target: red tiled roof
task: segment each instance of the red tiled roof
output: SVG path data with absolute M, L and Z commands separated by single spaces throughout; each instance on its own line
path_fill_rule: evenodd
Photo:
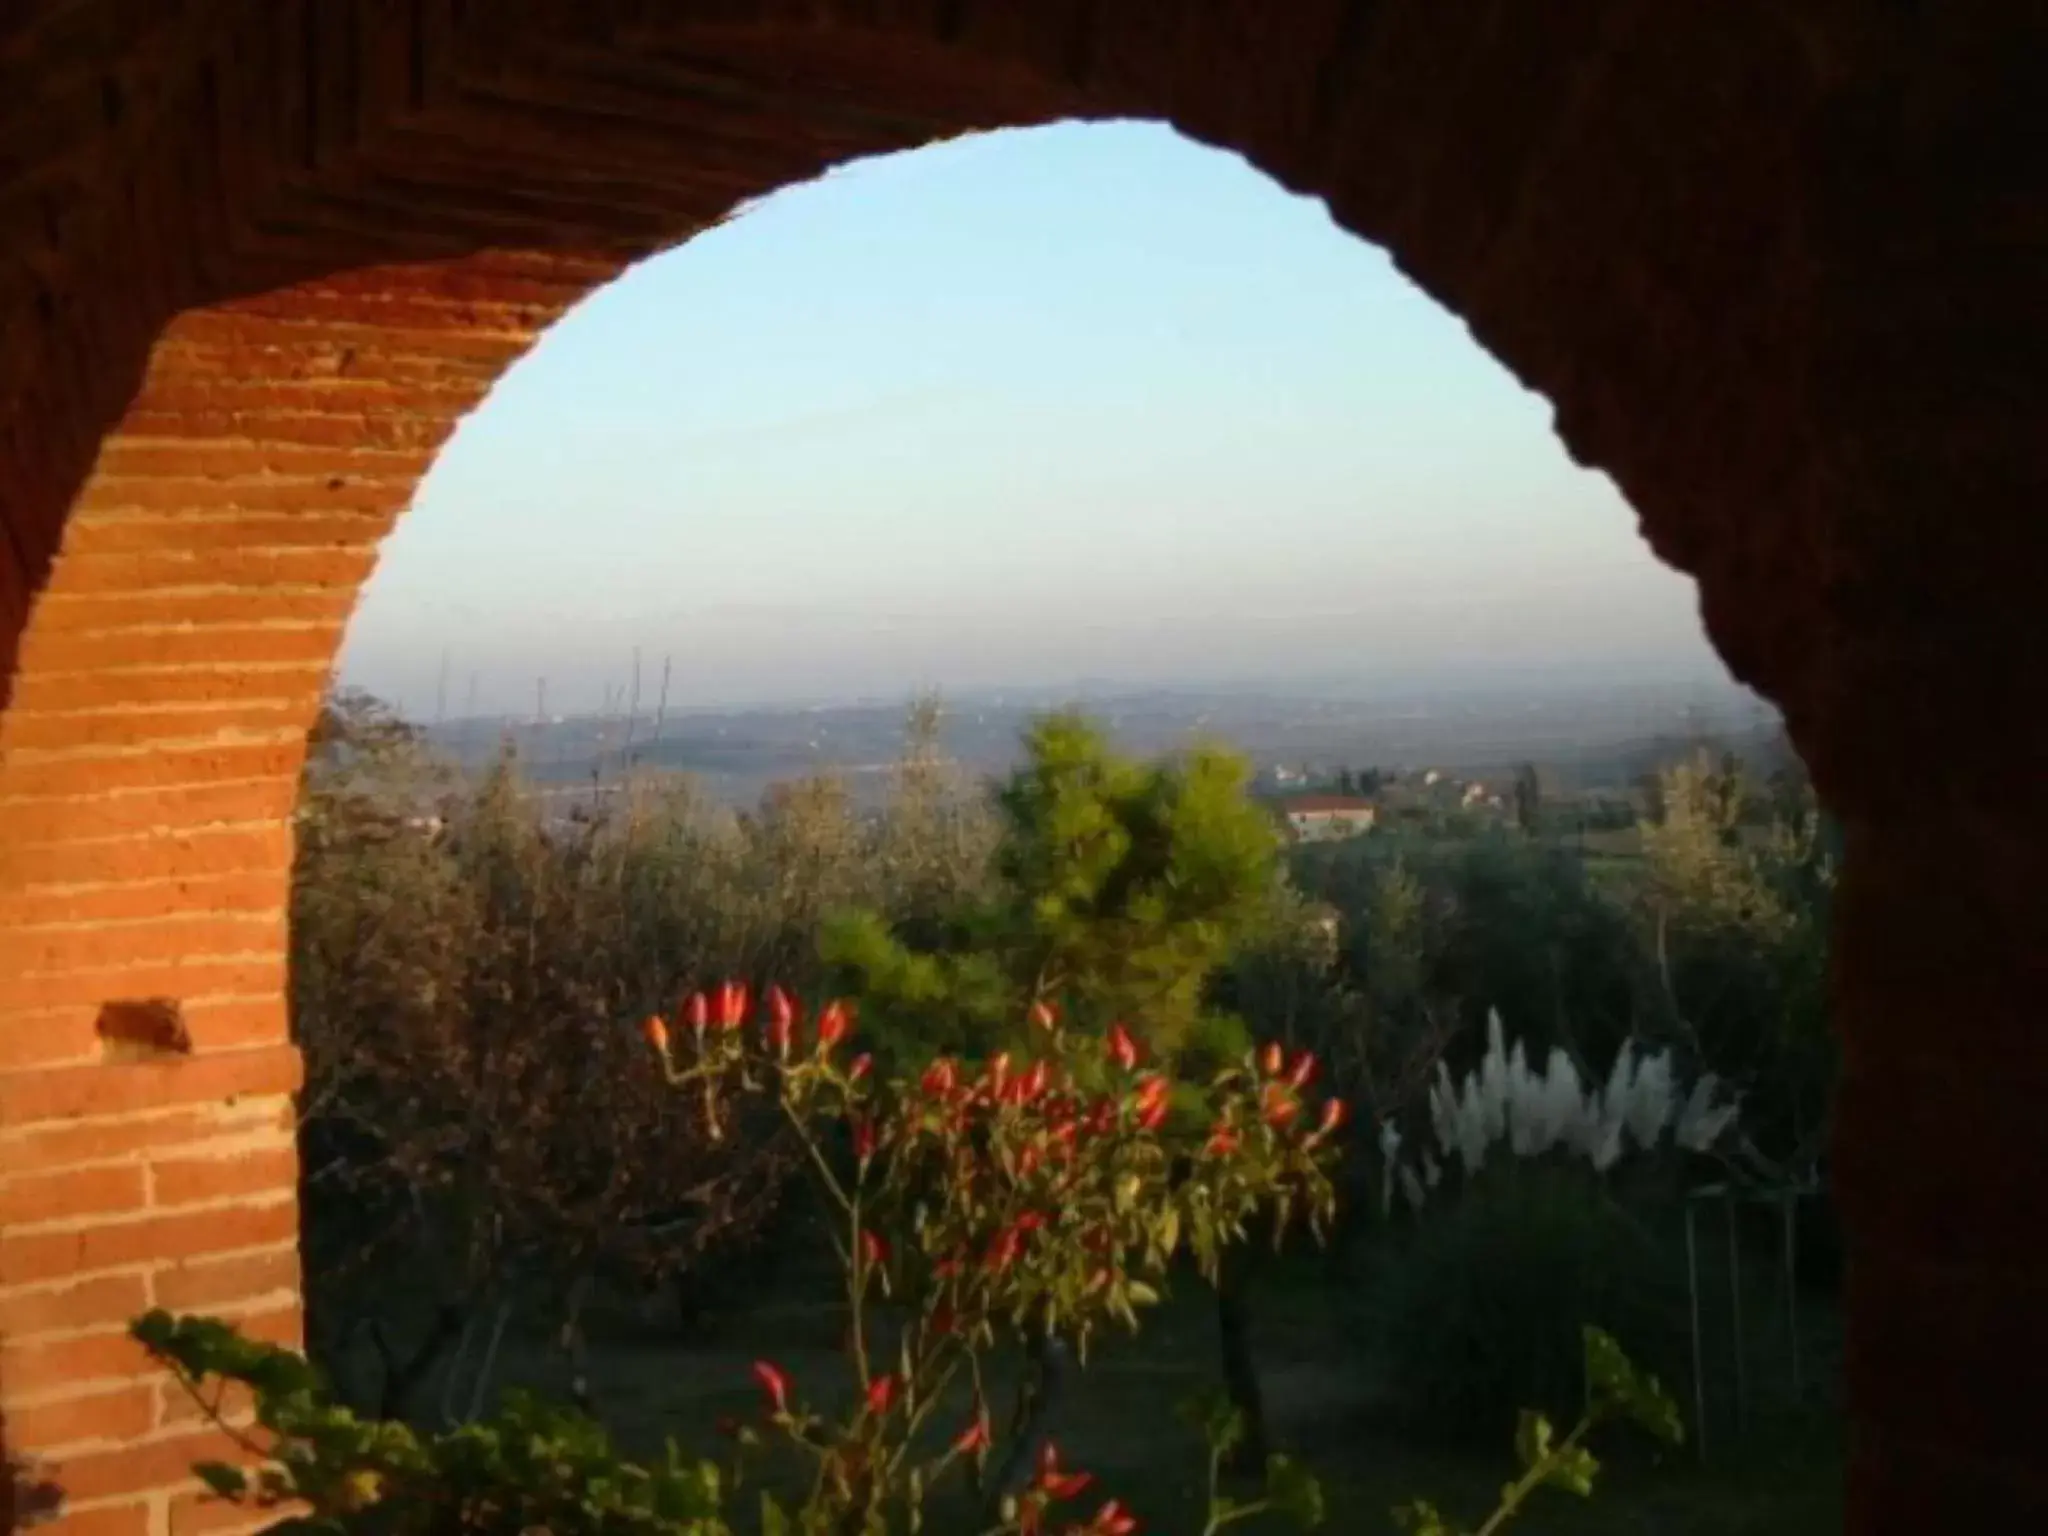
M 1306 794 L 1285 798 L 1280 802 L 1283 810 L 1288 813 L 1370 812 L 1376 810 L 1376 802 L 1367 798 L 1334 794 Z

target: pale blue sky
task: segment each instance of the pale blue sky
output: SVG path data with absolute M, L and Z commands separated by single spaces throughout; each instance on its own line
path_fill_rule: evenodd
M 421 711 L 431 709 L 445 651 L 451 712 L 476 680 L 479 710 L 530 709 L 536 674 L 548 676 L 551 707 L 593 706 L 642 648 L 648 689 L 673 654 L 672 704 L 731 703 L 1105 679 L 1197 683 L 1340 674 L 1367 686 L 1532 675 L 1703 682 L 1724 675 L 1700 634 L 1692 583 L 1656 564 L 1610 483 L 1573 467 L 1550 429 L 1550 412 L 1373 248 L 1242 162 L 1148 124 L 1053 127 L 959 140 L 799 185 L 637 269 L 570 312 L 457 432 L 388 546 L 349 634 L 343 674 Z

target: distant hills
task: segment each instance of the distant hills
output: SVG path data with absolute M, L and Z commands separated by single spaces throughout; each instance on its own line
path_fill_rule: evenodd
M 1534 761 L 1561 790 L 1617 789 L 1698 743 L 1766 759 L 1782 750 L 1779 717 L 1757 697 L 1731 683 L 1715 686 L 1495 688 L 1353 697 L 1231 689 L 1032 689 L 947 698 L 942 735 L 947 753 L 975 772 L 1001 773 L 1014 762 L 1020 733 L 1034 716 L 1071 701 L 1106 723 L 1124 749 L 1148 755 L 1171 751 L 1204 736 L 1228 741 L 1261 768 L 1286 767 L 1321 774 L 1342 767 L 1427 768 L 1483 777 Z M 492 717 L 448 720 L 427 728 L 432 739 L 467 764 L 480 767 L 510 740 L 531 777 L 563 788 L 615 780 L 628 771 L 689 773 L 722 801 L 751 805 L 771 783 L 823 772 L 844 775 L 855 788 L 887 771 L 900 750 L 909 699 L 800 707 L 779 706 L 579 715 L 547 719 Z

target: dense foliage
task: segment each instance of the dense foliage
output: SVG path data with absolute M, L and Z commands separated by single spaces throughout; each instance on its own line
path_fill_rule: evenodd
M 607 814 L 554 816 L 505 754 L 478 783 L 466 784 L 375 701 L 344 695 L 322 717 L 302 799 L 293 909 L 292 1021 L 308 1067 L 302 1114 L 310 1322 L 321 1351 L 339 1359 L 366 1338 L 383 1366 L 356 1394 L 387 1412 L 420 1411 L 417 1387 L 454 1357 L 477 1360 L 472 1386 L 442 1394 L 451 1415 L 487 1398 L 492 1345 L 513 1315 L 552 1316 L 574 1346 L 578 1307 L 594 1277 L 669 1287 L 759 1259 L 764 1228 L 776 1219 L 798 1151 L 771 1117 L 715 1142 L 648 1077 L 628 1020 L 726 972 L 816 977 L 816 932 L 826 912 L 847 903 L 912 914 L 946 907 L 984 877 L 987 817 L 913 732 L 886 817 L 863 825 L 830 783 L 796 786 L 742 818 L 705 804 L 684 782 L 630 785 Z
M 1115 756 L 1098 730 L 1072 714 L 1041 721 L 1025 741 L 1026 765 L 996 793 L 992 875 L 978 900 L 957 902 L 943 925 L 895 920 L 883 905 L 841 913 L 824 933 L 823 952 L 862 999 L 884 1048 L 914 1059 L 941 1050 L 982 1054 L 1014 1041 L 1016 1028 L 1034 1009 L 1065 1004 L 1096 1016 L 1130 1018 L 1149 1044 L 1171 1056 L 1189 1050 L 1219 1059 L 1241 1044 L 1242 1034 L 1208 1009 L 1210 978 L 1266 921 L 1280 878 L 1277 837 L 1270 819 L 1247 796 L 1247 769 L 1220 749 L 1198 749 L 1176 763 L 1142 764 Z
M 840 1222 L 834 1238 L 846 1287 L 846 1386 L 821 1407 L 772 1360 L 753 1365 L 764 1399 L 763 1425 L 738 1431 L 729 1468 L 676 1448 L 651 1469 L 622 1459 L 593 1420 L 518 1396 L 493 1418 L 437 1437 L 362 1418 L 334 1403 L 304 1359 L 242 1338 L 221 1323 L 151 1314 L 134 1331 L 218 1420 L 222 1384 L 253 1389 L 256 1425 L 233 1428 L 255 1468 L 209 1462 L 199 1472 L 220 1498 L 292 1515 L 294 1529 L 422 1533 L 721 1533 L 732 1529 L 745 1479 L 767 1472 L 745 1529 L 831 1533 L 917 1531 L 948 1481 L 962 1483 L 984 1513 L 954 1523 L 1000 1536 L 1035 1536 L 1047 1527 L 1125 1536 L 1138 1524 L 1120 1497 L 1096 1498 L 1092 1474 L 1065 1464 L 1054 1441 L 1040 1440 L 1022 1486 L 987 1481 L 1000 1436 L 985 1388 L 988 1355 L 1022 1335 L 1061 1329 L 1080 1341 L 1117 1322 L 1135 1330 L 1180 1253 L 1213 1280 L 1223 1252 L 1262 1210 L 1326 1221 L 1332 1198 L 1321 1164 L 1343 1119 L 1341 1100 L 1310 1101 L 1315 1061 L 1264 1049 L 1179 1094 L 1120 1022 L 1079 1034 L 1041 1008 L 1029 1059 L 999 1055 L 972 1075 L 948 1057 L 877 1089 L 870 1054 L 854 1054 L 852 1012 L 833 1002 L 807 1022 L 781 990 L 771 991 L 758 1030 L 748 1028 L 746 988 L 732 983 L 642 1027 L 667 1081 L 717 1141 L 752 1097 L 772 1100 L 802 1144 Z M 1545 1483 L 1587 1494 L 1596 1465 L 1582 1440 L 1596 1418 L 1618 1411 L 1675 1440 L 1677 1413 L 1654 1380 L 1638 1376 L 1604 1334 L 1586 1333 L 1587 1416 L 1560 1442 L 1540 1415 L 1526 1414 L 1516 1440 L 1523 1470 L 1484 1529 L 1494 1531 Z M 1213 1422 L 1206 1533 L 1269 1508 L 1318 1524 L 1323 1500 L 1315 1481 L 1284 1456 L 1268 1458 L 1262 1497 L 1226 1497 L 1216 1472 L 1237 1428 L 1227 1411 Z M 1449 1536 L 1453 1528 L 1426 1502 L 1398 1512 L 1409 1529 Z M 777 1482 L 762 1452 L 793 1451 L 803 1475 Z
M 1315 1167 L 1339 1192 L 1337 1273 L 1359 1290 L 1402 1424 L 1494 1440 L 1525 1403 L 1568 1401 L 1582 1384 L 1581 1326 L 1611 1327 L 1667 1377 L 1683 1370 L 1683 1262 L 1669 1216 L 1703 1180 L 1769 1188 L 1818 1177 L 1834 1066 L 1820 996 L 1833 861 L 1804 783 L 1701 756 L 1657 775 L 1628 825 L 1606 803 L 1576 820 L 1526 772 L 1497 812 L 1420 804 L 1368 836 L 1288 850 L 1227 751 L 1133 764 L 1079 717 L 1050 716 L 1028 737 L 1024 766 L 998 786 L 971 784 L 942 760 L 934 709 L 919 707 L 880 805 L 860 806 L 831 778 L 783 786 L 748 815 L 721 810 L 679 779 L 621 781 L 569 811 L 534 790 L 508 752 L 482 777 L 464 780 L 372 701 L 342 696 L 325 716 L 307 775 L 294 902 L 294 1020 L 309 1063 L 304 1130 L 312 1341 L 368 1422 L 400 1418 L 449 1424 L 481 1423 L 507 1325 L 543 1320 L 576 1357 L 582 1307 L 594 1291 L 761 1289 L 780 1255 L 831 1251 L 889 1291 L 867 1346 L 898 1347 L 932 1276 L 909 1257 L 943 1226 L 942 1174 L 992 1156 L 1012 1194 L 1057 1171 L 1051 1156 L 970 1115 L 946 1160 L 930 1149 L 917 1200 L 878 1185 L 862 1197 L 886 1262 L 861 1264 L 868 1237 L 845 1228 L 848 1182 L 882 1123 L 855 1101 L 909 1090 L 994 1104 L 1059 1040 L 1031 1103 L 1110 1092 L 1142 1054 L 1155 1124 L 1103 1165 L 1141 1178 L 1133 1209 L 1178 1212 L 1174 1243 L 1210 1241 L 1234 1442 L 1254 1470 L 1268 1456 L 1248 1324 L 1262 1247 L 1221 1238 L 1300 1212 L 1281 1182 L 1236 1186 L 1233 1220 L 1204 1232 L 1192 1205 L 1223 1086 L 1242 1073 L 1244 1131 L 1313 1129 L 1266 1121 L 1265 1089 L 1300 1069 L 1360 1113 L 1317 1138 Z M 780 1045 L 718 1029 L 726 979 L 752 997 L 778 977 L 795 992 L 858 998 L 858 1057 L 837 1054 L 840 1087 L 795 1102 Z M 1080 1343 L 1089 1306 L 1135 1311 L 1170 1278 L 1164 1256 L 1118 1228 L 1136 1267 L 1075 1262 L 1004 1324 L 1040 1388 L 1055 1365 L 1043 1342 Z M 1529 1126 L 1502 1097 L 1480 1138 L 1497 1149 L 1484 1171 L 1460 1153 L 1467 1111 L 1512 1078 L 1555 1108 L 1570 1083 L 1578 1120 L 1528 1154 Z M 1611 1078 L 1649 1063 L 1678 1099 L 1660 1112 L 1661 1144 L 1609 1157 Z M 1042 1425 L 1026 1401 L 988 1472 L 993 1488 L 1023 1487 Z M 651 1069 L 639 1021 L 662 1018 L 674 1082 Z M 1671 1135 L 1686 1109 L 1725 1112 L 1710 1137 Z M 859 1384 L 903 1376 L 870 1360 L 849 1372 Z M 706 1056 L 683 998 L 703 997 Z M 354 1368 L 366 1341 L 383 1361 L 373 1380 Z M 1376 769 L 1372 790 L 1396 797 L 1402 780 Z M 1514 1050 L 1486 1038 L 1497 1015 Z

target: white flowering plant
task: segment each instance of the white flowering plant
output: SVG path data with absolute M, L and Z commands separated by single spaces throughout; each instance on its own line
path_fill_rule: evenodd
M 1523 1041 L 1509 1043 L 1496 1010 L 1489 1015 L 1487 1053 L 1459 1082 L 1441 1060 L 1427 1097 L 1429 1132 L 1412 1151 L 1395 1120 L 1383 1120 L 1377 1134 L 1383 1165 L 1381 1199 L 1382 1211 L 1392 1213 L 1397 1191 L 1411 1209 L 1421 1211 L 1451 1172 L 1470 1184 L 1491 1161 L 1564 1159 L 1606 1176 L 1628 1157 L 1645 1158 L 1676 1151 L 1713 1154 L 1738 1123 L 1739 1101 L 1713 1072 L 1701 1073 L 1686 1085 L 1670 1050 L 1648 1051 L 1632 1040 L 1623 1043 L 1603 1081 L 1588 1082 L 1564 1048 L 1552 1046 L 1541 1073 L 1533 1068 Z
M 1385 1264 L 1368 1298 L 1379 1314 L 1390 1381 L 1411 1428 L 1461 1439 L 1498 1433 L 1522 1402 L 1565 1398 L 1583 1386 L 1578 1332 L 1589 1321 L 1612 1331 L 1655 1367 L 1676 1374 L 1685 1358 L 1683 1269 L 1660 1226 L 1698 1158 L 1720 1159 L 1739 1139 L 1740 1100 L 1713 1073 L 1687 1074 L 1671 1052 L 1626 1041 L 1602 1073 L 1584 1072 L 1563 1047 L 1548 1050 L 1540 1067 L 1493 1013 L 1482 1058 L 1460 1077 L 1440 1062 L 1411 1135 L 1388 1118 L 1378 1126 L 1381 1210 L 1401 1228 L 1381 1253 Z

